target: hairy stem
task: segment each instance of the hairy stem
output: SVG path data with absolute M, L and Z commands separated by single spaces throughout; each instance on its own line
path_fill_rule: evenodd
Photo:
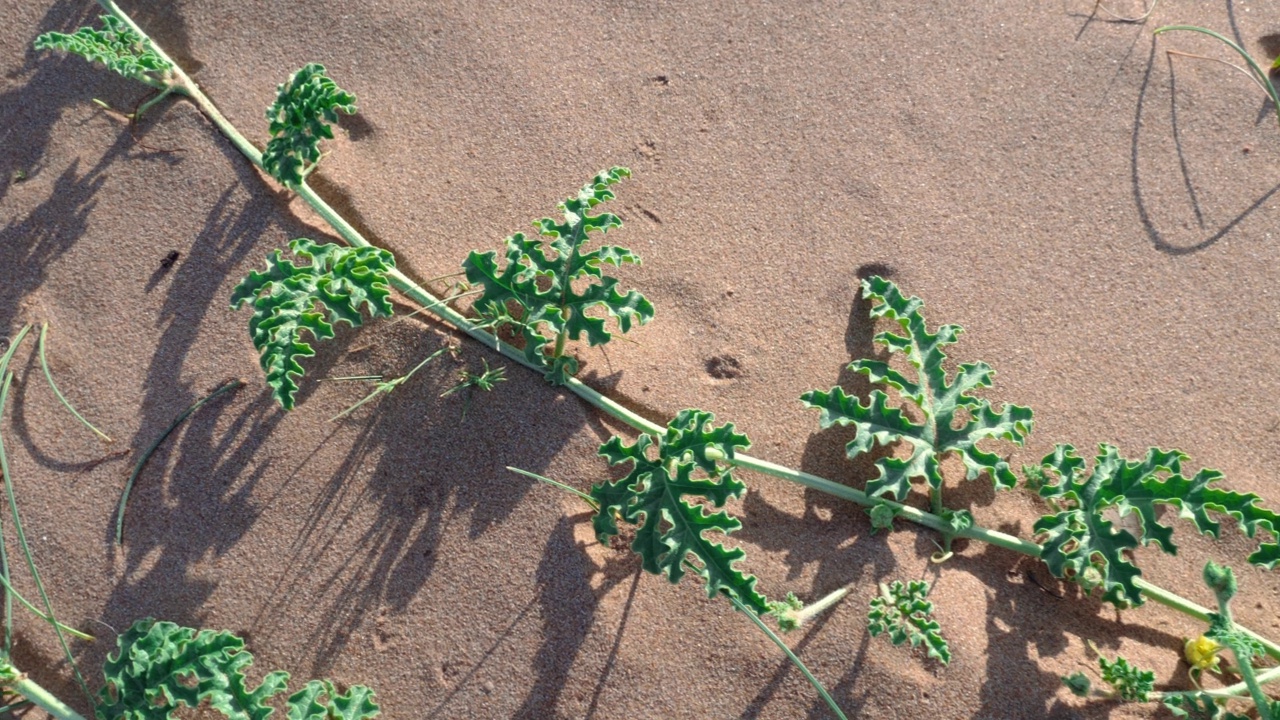
M 86 720 L 83 716 L 79 714 L 38 684 L 28 678 L 24 674 L 6 660 L 0 662 L 0 683 L 11 691 L 20 695 L 46 711 L 49 715 L 58 720 Z

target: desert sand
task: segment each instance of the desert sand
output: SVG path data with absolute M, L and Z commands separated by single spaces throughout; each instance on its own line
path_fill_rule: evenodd
M 290 72 L 316 61 L 359 100 L 360 114 L 342 121 L 312 184 L 415 279 L 452 274 L 470 250 L 495 250 L 606 166 L 632 168 L 610 207 L 626 224 L 609 238 L 644 258 L 616 274 L 655 303 L 656 319 L 603 349 L 580 347 L 584 380 L 658 423 L 696 406 L 750 435 L 753 455 L 861 488 L 876 470 L 843 454 L 852 430 L 822 431 L 799 395 L 839 384 L 866 395 L 848 362 L 879 353 L 859 277 L 880 272 L 925 301 L 928 320 L 965 327 L 950 363 L 986 361 L 999 373 L 984 398 L 1033 407 L 1036 426 L 1026 445 L 988 444 L 1018 468 L 1064 441 L 1088 455 L 1102 441 L 1135 458 L 1153 446 L 1187 451 L 1190 469 L 1220 468 L 1229 487 L 1280 503 L 1275 467 L 1280 419 L 1279 128 L 1259 88 L 1224 64 L 1166 55 L 1168 48 L 1239 61 L 1207 37 L 1151 34 L 1164 23 L 1202 24 L 1236 38 L 1262 60 L 1261 38 L 1280 29 L 1273 4 L 1165 0 L 1145 23 L 1116 22 L 1084 0 L 1047 3 L 793 2 L 235 2 L 122 2 L 253 142 L 269 139 L 263 113 Z M 38 33 L 72 30 L 99 15 L 93 2 L 5 2 L 0 25 L 0 335 L 47 320 L 52 372 L 77 408 L 117 440 L 106 446 L 68 417 L 46 385 L 29 344 L 15 356 L 16 386 L 0 425 L 34 554 L 62 619 L 104 638 L 71 649 L 94 689 L 115 631 L 144 616 L 243 633 L 256 657 L 254 679 L 273 669 L 373 686 L 386 718 L 829 718 L 829 710 L 777 649 L 721 598 L 641 572 L 634 556 L 596 544 L 586 506 L 573 497 L 504 469 L 514 465 L 583 488 L 619 476 L 595 452 L 624 426 L 424 314 L 342 329 L 309 360 L 297 409 L 284 413 L 268 394 L 242 312 L 227 307 L 234 284 L 294 237 L 337 240 L 317 214 L 249 164 L 189 102 L 165 100 L 133 127 L 91 100 L 128 110 L 147 90 L 76 58 L 31 49 Z M 863 509 L 770 477 L 741 471 L 750 493 L 732 505 L 745 527 L 729 538 L 767 595 L 811 600 L 844 585 L 851 595 L 818 622 L 786 637 L 852 718 L 1137 718 L 1169 716 L 1158 707 L 1076 699 L 1058 677 L 1098 666 L 1087 642 L 1155 671 L 1158 689 L 1189 688 L 1181 643 L 1204 626 L 1152 603 L 1119 613 L 1016 553 L 968 542 L 945 564 L 930 564 L 936 534 L 906 523 L 875 535 Z M 1217 544 L 1167 511 L 1180 552 L 1137 551 L 1146 578 L 1210 606 L 1199 572 L 1208 558 L 1233 564 L 1241 583 L 1240 622 L 1280 637 L 1280 575 L 1245 565 L 1255 544 L 1228 524 Z M 865 613 L 878 581 L 931 579 L 936 615 L 952 645 L 949 667 L 867 635 Z M 969 481 L 953 458 L 946 498 L 985 525 L 1028 539 L 1044 505 L 1030 493 Z M 24 612 L 16 620 L 15 663 L 82 712 L 90 712 L 48 627 Z M 153 456 L 133 493 L 122 549 L 112 542 L 115 506 L 135 460 L 181 412 L 230 377 L 247 385 L 199 410 Z M 368 386 L 324 378 L 401 373 L 449 342 L 459 347 L 381 400 L 331 424 Z M 438 396 L 484 360 L 508 368 L 494 392 Z M 1112 0 L 1116 13 L 1139 14 L 1141 3 Z

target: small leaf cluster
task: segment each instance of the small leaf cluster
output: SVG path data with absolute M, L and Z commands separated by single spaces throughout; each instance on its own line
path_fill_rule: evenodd
M 997 487 L 1011 488 L 1017 479 L 1007 462 L 977 446 L 982 439 L 1003 438 L 1020 446 L 1033 425 L 1031 409 L 1010 404 L 998 410 L 988 400 L 972 397 L 971 391 L 991 386 L 995 372 L 985 363 L 961 364 L 953 379 L 946 377 L 944 346 L 955 343 L 963 329 L 958 325 L 943 325 L 934 333 L 929 332 L 922 313 L 923 303 L 918 297 L 905 297 L 894 283 L 874 275 L 863 281 L 863 295 L 874 302 L 870 316 L 894 319 L 906 333 L 881 332 L 874 341 L 904 355 L 912 369 L 905 375 L 881 360 L 857 359 L 848 368 L 868 376 L 871 382 L 895 388 L 902 398 L 917 406 L 924 420 L 916 424 L 880 390 L 874 390 L 865 405 L 837 386 L 828 392 L 813 390 L 802 396 L 803 403 L 820 411 L 820 427 L 854 425 L 858 434 L 845 446 L 850 459 L 871 450 L 876 444 L 885 445 L 901 441 L 911 446 L 909 458 L 887 457 L 878 460 L 879 476 L 867 483 L 866 490 L 870 496 L 887 496 L 900 502 L 908 496 L 912 479 L 924 478 L 936 498 L 942 487 L 941 459 L 950 452 L 959 455 L 967 470 L 966 479 L 973 480 L 988 474 Z
M 1276 541 L 1280 515 L 1259 505 L 1259 496 L 1236 492 L 1214 487 L 1223 477 L 1217 470 L 1203 469 L 1188 479 L 1182 472 L 1182 463 L 1188 457 L 1179 451 L 1149 450 L 1145 457 L 1134 462 L 1121 457 L 1117 448 L 1103 443 L 1090 471 L 1071 445 L 1059 445 L 1041 460 L 1037 473 L 1040 495 L 1052 502 L 1055 511 L 1039 519 L 1034 526 L 1046 565 L 1056 576 L 1073 580 L 1088 590 L 1101 587 L 1104 599 L 1120 607 L 1140 604 L 1144 601 L 1135 581 L 1142 573 L 1127 556 L 1141 544 L 1155 544 L 1170 555 L 1178 550 L 1172 539 L 1173 529 L 1158 520 L 1157 505 L 1176 506 L 1181 517 L 1191 522 L 1201 533 L 1218 537 L 1221 527 L 1214 515 L 1230 516 L 1250 538 L 1263 529 L 1272 536 L 1272 542 L 1262 544 L 1248 559 L 1255 564 L 1271 569 L 1280 561 L 1280 545 Z M 1104 513 L 1113 507 L 1123 516 L 1133 512 L 1140 519 L 1141 540 L 1126 530 L 1116 528 Z
M 1104 657 L 1098 657 L 1103 681 L 1109 684 L 1113 689 L 1115 696 L 1127 701 L 1146 702 L 1148 693 L 1154 691 L 1154 671 L 1144 670 L 1130 664 L 1127 659 L 1118 655 L 1114 661 L 1109 661 Z
M 746 449 L 750 443 L 745 435 L 736 433 L 732 423 L 714 427 L 712 413 L 688 408 L 680 412 L 659 438 L 645 433 L 629 446 L 616 435 L 600 447 L 600 454 L 612 464 L 632 463 L 631 471 L 620 480 L 593 486 L 589 494 L 599 506 L 592 524 L 599 540 L 605 544 L 620 532 L 618 519 L 638 526 L 631 548 L 642 557 L 642 566 L 647 572 L 664 575 L 675 584 L 690 570 L 704 580 L 709 597 L 721 592 L 731 595 L 760 615 L 773 609 L 767 598 L 755 590 L 756 578 L 735 568 L 746 552 L 739 548 L 730 549 L 703 534 L 713 530 L 727 535 L 740 528 L 742 523 L 726 511 L 712 513 L 705 504 L 689 502 L 686 497 L 700 498 L 713 508 L 721 508 L 730 499 L 742 496 L 746 486 L 733 477 L 727 465 L 717 461 L 731 462 L 737 449 Z
M 468 282 L 484 290 L 475 307 L 495 324 L 512 326 L 523 337 L 525 358 L 546 370 L 546 379 L 560 385 L 578 371 L 578 360 L 565 352 L 565 341 L 585 338 L 590 346 L 602 345 L 612 339 L 604 318 L 587 313 L 594 308 L 600 308 L 617 321 L 619 330 L 627 333 L 634 324 L 644 324 L 654 317 L 654 305 L 635 290 L 624 293 L 618 289 L 618 279 L 603 274 L 602 265 L 640 264 L 640 258 L 627 248 L 605 245 L 590 251 L 585 248 L 590 233 L 621 227 L 622 221 L 612 213 L 589 214 L 589 210 L 615 197 L 611 186 L 630 176 L 628 168 L 617 167 L 601 172 L 560 205 L 563 221 L 543 218 L 533 224 L 548 242 L 516 233 L 506 239 L 505 267 L 500 265 L 496 252 L 471 252 L 463 265 Z
M 263 166 L 266 171 L 286 186 L 300 184 L 321 159 L 320 140 L 334 138 L 330 123 L 337 123 L 339 110 L 349 115 L 357 112 L 355 96 L 343 90 L 326 74 L 326 67 L 317 63 L 310 63 L 296 72 L 284 83 L 278 86 L 278 96 L 266 112 L 272 137 L 262 155 Z
M 933 604 L 927 600 L 931 585 L 926 581 L 911 581 L 905 584 L 895 580 L 891 585 L 881 585 L 881 594 L 871 601 L 868 615 L 869 631 L 873 637 L 886 632 L 893 645 L 898 646 L 908 642 L 914 647 L 924 644 L 928 651 L 928 655 L 937 659 L 944 665 L 949 664 L 951 656 L 948 643 L 942 635 L 939 623 L 930 617 L 933 612 Z
M 267 257 L 267 271 L 253 271 L 233 290 L 230 306 L 235 310 L 252 299 L 254 312 L 250 320 L 250 332 L 268 383 L 284 409 L 292 409 L 299 386 L 296 379 L 305 373 L 297 358 L 315 355 L 314 350 L 301 333 L 307 331 L 317 340 L 334 337 L 333 323 L 342 321 L 354 326 L 362 325 L 361 306 L 367 304 L 372 316 L 391 316 L 393 312 L 386 275 L 396 265 L 393 256 L 385 250 L 371 247 L 352 248 L 331 244 L 319 245 L 304 237 L 290 242 L 290 248 L 296 256 L 312 261 L 307 265 L 297 265 L 281 257 L 278 250 Z
M 147 618 L 137 622 L 118 638 L 118 652 L 108 656 L 104 669 L 106 684 L 97 699 L 96 716 L 99 720 L 169 720 L 182 707 L 197 708 L 203 701 L 233 720 L 265 720 L 274 712 L 269 700 L 286 691 L 290 673 L 279 671 L 268 673 L 257 688 L 249 688 L 245 674 L 253 659 L 242 639 L 230 633 L 188 628 Z M 313 680 L 286 699 L 288 720 L 363 720 L 376 717 L 380 711 L 369 688 L 357 684 L 341 694 L 328 680 Z
M 172 69 L 172 65 L 155 51 L 148 40 L 139 35 L 118 18 L 108 14 L 100 17 L 102 29 L 82 27 L 71 34 L 48 32 L 38 36 L 34 43 L 35 50 L 54 49 L 75 54 L 91 62 L 98 62 L 124 77 L 157 87 L 163 85 L 163 75 Z

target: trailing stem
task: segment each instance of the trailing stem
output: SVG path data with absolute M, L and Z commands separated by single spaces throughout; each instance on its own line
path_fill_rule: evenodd
M 926 512 L 886 498 L 873 498 L 866 493 L 826 479 L 742 454 L 735 454 L 727 463 L 792 482 L 868 507 L 881 503 L 893 508 L 900 517 L 943 534 L 944 538 L 965 538 L 982 541 L 1036 558 L 1041 557 L 1041 548 L 1035 543 L 974 525 L 959 529 L 938 513 Z M 387 272 L 388 282 L 399 291 L 448 323 L 515 362 L 540 372 L 546 369 L 526 358 L 523 352 L 497 338 L 403 274 L 399 269 Z M 173 90 L 191 99 L 252 163 L 262 168 L 262 154 L 224 117 L 198 87 L 175 63 L 173 73 Z M 563 385 L 595 407 L 641 432 L 662 435 L 664 428 L 639 415 L 570 376 Z M 370 243 L 304 182 L 289 186 L 318 213 L 346 243 L 356 247 L 371 247 Z M 1209 611 L 1191 601 L 1139 578 L 1133 581 L 1146 597 L 1197 619 L 1207 619 Z M 111 0 L 99 0 L 100 4 L 144 37 L 149 37 Z M 1268 655 L 1280 659 L 1280 645 L 1240 628 L 1259 641 Z M 1160 30 L 1193 30 L 1205 32 L 1197 28 L 1174 26 Z M 936 510 L 939 497 L 931 494 L 931 507 Z M 156 52 L 167 58 L 153 42 Z

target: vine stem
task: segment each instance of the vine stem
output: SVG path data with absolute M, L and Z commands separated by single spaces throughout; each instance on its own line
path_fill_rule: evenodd
M 21 695 L 44 710 L 58 720 L 87 720 L 41 686 L 30 679 L 11 664 L 5 661 L 0 664 L 0 677 L 4 678 L 0 683 L 13 692 Z
M 735 455 L 728 463 L 789 481 L 868 507 L 878 502 L 884 502 L 898 511 L 900 517 L 943 534 L 978 540 L 1036 558 L 1040 558 L 1040 548 L 1037 544 L 997 531 L 975 526 L 956 532 L 942 517 L 896 502 L 870 498 L 866 493 L 823 478 L 745 455 Z M 387 274 L 390 285 L 444 321 L 515 362 L 540 373 L 546 371 L 525 358 L 523 352 L 487 332 L 396 268 Z M 101 5 L 149 42 L 156 53 L 174 66 L 175 91 L 187 96 L 250 161 L 262 169 L 261 152 L 240 133 L 199 88 L 113 0 L 97 0 Z M 641 416 L 571 376 L 563 386 L 598 409 L 639 431 L 659 435 L 665 433 L 665 428 Z M 287 186 L 305 200 L 350 246 L 373 247 L 367 240 L 304 181 L 300 184 Z M 1207 621 L 1209 611 L 1195 603 L 1138 577 L 1133 583 L 1150 599 L 1197 619 Z M 1236 626 L 1262 643 L 1269 656 L 1280 659 L 1280 645 L 1242 627 Z M 1203 29 L 1175 26 L 1159 31 Z

